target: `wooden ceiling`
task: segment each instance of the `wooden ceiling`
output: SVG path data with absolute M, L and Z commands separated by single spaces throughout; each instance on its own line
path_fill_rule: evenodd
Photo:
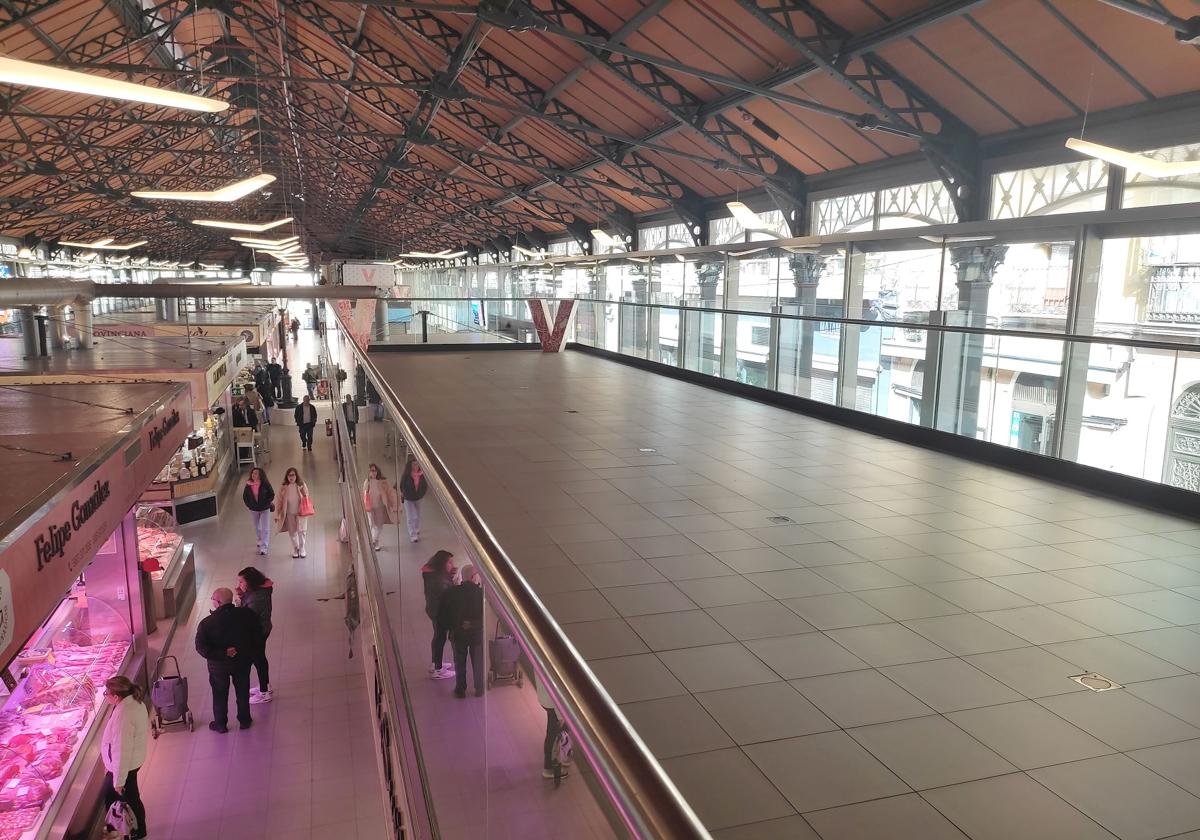
M 780 206 L 803 207 L 806 177 L 922 154 L 931 172 L 961 186 L 969 208 L 980 139 L 1193 92 L 1200 77 L 1200 50 L 1178 41 L 1172 27 L 1093 0 L 551 0 L 422 3 L 397 0 L 207 0 L 140 4 L 134 0 L 8 0 L 0 6 L 0 54 L 229 100 L 230 110 L 208 115 L 39 89 L 0 86 L 0 234 L 89 241 L 98 236 L 145 239 L 153 257 L 216 259 L 237 254 L 223 232 L 190 225 L 191 218 L 266 220 L 290 214 L 311 256 L 382 256 L 559 235 L 565 230 L 626 229 L 642 214 L 668 210 L 696 222 L 715 198 L 763 190 Z M 278 176 L 275 185 L 233 205 L 165 203 L 129 198 L 134 189 L 209 189 L 262 171 Z M 1188 0 L 1167 0 L 1152 7 L 1164 16 L 1191 14 Z

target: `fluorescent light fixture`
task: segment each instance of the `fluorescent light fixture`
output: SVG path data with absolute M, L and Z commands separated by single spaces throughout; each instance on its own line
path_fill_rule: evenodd
M 736 221 L 747 231 L 762 231 L 779 232 L 778 227 L 767 223 L 756 213 L 745 204 L 739 201 L 730 201 L 725 204 Z
M 235 236 L 230 239 L 247 245 L 259 247 L 268 247 L 283 246 L 293 244 L 299 241 L 300 237 L 296 235 L 275 240 Z
M 275 176 L 266 173 L 229 184 L 216 190 L 208 191 L 135 191 L 130 194 L 135 197 L 146 199 L 188 201 L 217 202 L 226 203 L 236 201 L 262 188 L 275 181 Z
M 147 240 L 136 241 L 131 243 L 120 244 L 116 244 L 112 237 L 106 237 L 90 243 L 86 242 L 60 241 L 58 245 L 76 248 L 99 250 L 114 250 L 121 251 L 130 250 L 147 244 Z
M 1065 144 L 1067 148 L 1080 153 L 1124 168 L 1128 171 L 1140 173 L 1153 178 L 1166 178 L 1193 175 L 1200 173 L 1200 160 L 1171 162 L 1160 161 L 1142 154 L 1134 153 L 1077 138 L 1069 138 Z
M 467 251 L 459 251 L 453 252 L 448 249 L 439 253 L 421 252 L 414 252 L 397 255 L 401 258 L 428 259 L 456 259 L 466 255 Z
M 261 233 L 294 221 L 293 217 L 287 217 L 275 221 L 259 224 L 254 223 L 201 219 L 193 220 L 193 224 L 202 226 L 226 229 L 254 233 Z
M 229 109 L 229 102 L 178 92 L 55 67 L 49 65 L 24 61 L 0 55 L 0 83 L 63 91 L 187 110 L 215 113 Z
M 975 242 L 991 241 L 996 238 L 992 235 L 981 235 L 950 235 L 944 236 L 922 235 L 920 238 L 926 241 L 937 244 L 955 244 Z
M 200 263 L 199 267 L 204 270 L 224 270 L 224 265 L 216 265 Z
M 652 261 L 652 259 L 648 257 L 626 257 L 631 262 L 646 264 L 650 264 Z
M 593 236 L 602 247 L 615 248 L 625 248 L 625 243 L 622 238 L 613 236 L 601 229 L 595 228 L 590 231 Z
M 122 264 L 130 260 L 130 255 L 127 254 L 119 257 L 110 257 L 106 259 L 109 264 Z
M 528 249 L 518 245 L 514 245 L 512 250 L 530 259 L 537 259 L 541 257 L 542 253 L 541 251 Z
M 17 259 L 28 260 L 33 258 L 33 251 L 27 247 L 23 247 L 19 249 L 17 256 L 19 258 Z

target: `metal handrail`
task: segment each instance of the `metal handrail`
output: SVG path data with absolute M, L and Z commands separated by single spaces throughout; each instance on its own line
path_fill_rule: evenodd
M 403 720 L 407 726 L 397 727 L 402 746 L 400 751 L 405 760 L 401 780 L 386 779 L 386 784 L 394 786 L 398 780 L 408 810 L 402 826 L 397 827 L 397 838 L 411 837 L 423 840 L 439 840 L 441 836 L 425 763 L 416 734 L 417 724 L 404 673 L 398 635 L 393 629 L 377 557 L 368 535 L 369 530 L 360 518 L 360 482 L 355 459 L 350 455 L 353 451 L 341 410 L 332 411 L 337 436 L 346 497 L 343 502 L 348 534 L 356 542 L 363 572 L 363 581 L 370 604 L 369 616 L 373 636 L 378 642 L 376 659 L 385 702 L 393 720 Z M 341 383 L 335 375 L 329 378 L 333 406 L 341 406 Z M 333 358 L 326 335 L 324 349 L 327 358 Z M 425 829 L 407 835 L 400 831 L 414 832 L 415 825 Z M 418 781 L 415 789 L 409 782 Z
M 628 831 L 638 840 L 679 839 L 712 840 L 707 830 L 600 683 L 496 539 L 433 446 L 367 355 L 350 341 L 355 357 L 367 371 L 388 411 L 399 426 L 411 452 L 421 463 L 430 486 L 441 500 L 448 516 L 481 567 L 493 604 L 516 635 L 554 701 L 566 712 L 564 717 Z
M 413 297 L 411 301 L 435 301 L 524 302 L 534 297 L 554 301 L 572 301 L 577 304 L 588 303 L 663 309 L 691 312 L 749 317 L 776 318 L 788 320 L 873 327 L 892 327 L 940 332 L 1029 339 L 1063 341 L 1177 351 L 1200 351 L 1200 337 L 1193 343 L 1153 341 L 1126 338 L 994 328 L 961 326 L 902 321 L 869 320 L 834 316 L 804 315 L 788 313 L 668 304 L 588 298 L 548 298 L 534 295 L 529 298 L 489 298 L 469 297 L 453 298 Z M 949 313 L 960 310 L 944 310 Z

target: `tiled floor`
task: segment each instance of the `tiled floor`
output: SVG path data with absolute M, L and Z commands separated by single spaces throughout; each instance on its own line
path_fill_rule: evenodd
M 483 517 L 718 840 L 777 838 L 1168 838 L 1200 830 L 1200 525 L 1005 471 L 938 454 L 577 353 L 377 353 L 371 357 L 438 450 Z M 1093 670 L 1125 686 L 1110 692 L 1090 692 L 1068 678 Z
M 344 580 L 344 561 L 336 538 L 340 513 L 336 468 L 322 439 L 313 453 L 302 454 L 291 418 L 279 417 L 270 434 L 270 463 L 264 465 L 273 481 L 286 467 L 296 465 L 311 488 L 317 513 L 308 532 L 307 559 L 292 560 L 287 535 L 272 535 L 269 557 L 256 556 L 253 528 L 240 498 L 241 480 L 231 484 L 216 520 L 183 528 L 186 538 L 195 544 L 199 601 L 169 647 L 189 679 L 190 705 L 196 720 L 195 733 L 174 727 L 152 743 L 142 779 L 151 840 L 326 840 L 379 840 L 385 837 L 383 805 L 361 656 L 349 661 L 343 601 L 327 599 L 340 593 Z M 249 731 L 238 730 L 230 699 L 231 732 L 222 736 L 209 731 L 211 700 L 205 663 L 193 649 L 196 624 L 207 614 L 209 594 L 218 586 L 234 586 L 237 571 L 248 564 L 259 567 L 275 581 L 273 629 L 268 645 L 275 702 L 251 707 L 255 723 Z M 311 341 L 311 334 L 303 332 L 302 344 Z

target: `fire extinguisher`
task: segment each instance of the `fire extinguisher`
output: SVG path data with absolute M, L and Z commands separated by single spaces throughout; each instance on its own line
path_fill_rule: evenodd
M 330 419 L 326 419 L 325 424 L 325 430 L 326 436 L 333 436 L 334 432 L 333 427 L 333 421 Z

